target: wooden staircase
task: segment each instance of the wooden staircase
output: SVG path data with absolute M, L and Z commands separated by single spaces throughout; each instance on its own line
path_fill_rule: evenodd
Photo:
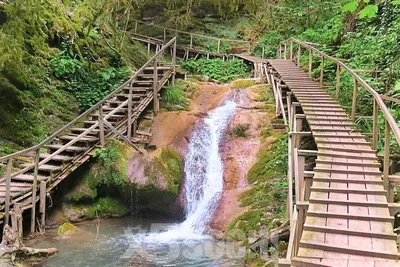
M 41 204 L 40 213 L 45 214 L 45 203 L 47 194 L 72 172 L 88 159 L 97 148 L 105 144 L 106 138 L 116 136 L 126 141 L 134 147 L 140 153 L 144 153 L 129 140 L 136 134 L 132 133 L 132 126 L 152 101 L 155 114 L 159 108 L 159 92 L 168 82 L 173 81 L 176 71 L 176 63 L 174 46 L 177 40 L 174 38 L 163 46 L 154 56 L 125 83 L 97 104 L 37 146 L 0 158 L 0 162 L 5 162 L 7 166 L 6 177 L 0 178 L 0 210 L 5 211 L 0 213 L 0 218 L 4 218 L 5 223 L 9 223 L 9 214 L 13 222 L 12 226 L 22 234 L 22 229 L 17 229 L 18 223 L 14 222 L 17 217 L 22 219 L 21 214 L 17 214 L 12 210 L 15 205 L 21 208 L 22 212 L 27 209 L 32 209 L 31 233 L 35 231 L 35 205 L 31 205 L 40 200 Z M 169 50 L 166 49 L 171 49 L 173 56 L 173 63 L 166 63 L 161 61 L 163 54 Z M 40 224 L 44 225 L 44 215 Z M 40 185 L 39 197 L 36 196 Z

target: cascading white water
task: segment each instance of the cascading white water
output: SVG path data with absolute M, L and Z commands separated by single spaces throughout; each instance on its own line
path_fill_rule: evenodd
M 185 167 L 184 169 L 186 177 L 185 181 L 186 201 L 186 220 L 178 226 L 181 232 L 189 236 L 194 234 L 201 235 L 204 231 L 207 223 L 215 210 L 219 200 L 221 191 L 223 190 L 223 165 L 219 150 L 219 146 L 220 140 L 231 118 L 235 114 L 236 103 L 232 101 L 228 100 L 221 106 L 210 112 L 208 116 L 204 121 L 204 125 L 194 133 L 189 144 L 188 152 L 185 157 Z
M 192 136 L 188 148 L 188 152 L 185 156 L 185 164 L 184 169 L 186 177 L 185 181 L 186 205 L 186 221 L 172 227 L 168 231 L 157 234 L 151 234 L 147 237 L 147 241 L 154 242 L 167 242 L 178 239 L 200 239 L 209 237 L 203 235 L 205 230 L 206 225 L 209 221 L 218 204 L 223 187 L 223 165 L 219 149 L 220 140 L 228 125 L 230 120 L 235 113 L 237 104 L 234 101 L 226 100 L 223 105 L 211 111 L 205 119 L 203 125 L 196 130 Z

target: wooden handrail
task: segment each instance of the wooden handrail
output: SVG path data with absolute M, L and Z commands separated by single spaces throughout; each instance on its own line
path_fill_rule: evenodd
M 137 78 L 137 76 L 143 72 L 146 67 L 147 67 L 157 58 L 170 46 L 176 42 L 176 36 L 167 43 L 153 56 L 149 60 L 131 77 L 123 84 L 118 88 L 109 94 L 93 106 L 64 126 L 50 136 L 40 143 L 36 145 L 31 147 L 11 154 L 6 156 L 0 157 L 0 161 L 5 161 L 11 158 L 25 154 L 30 152 L 35 151 L 50 143 L 64 131 L 70 128 L 74 125 L 79 121 L 89 115 L 94 111 L 101 106 L 108 100 L 114 96 L 130 83 Z M 68 143 L 70 145 L 74 143 L 81 137 L 91 130 L 93 130 L 98 124 L 98 122 L 86 131 Z M 112 112 L 107 115 L 111 115 L 116 112 Z M 121 107 L 115 108 L 117 109 Z M 109 116 L 105 117 L 108 118 Z
M 137 20 L 133 20 L 134 22 L 161 29 L 173 32 L 179 33 L 196 37 L 214 40 L 218 40 L 226 42 L 235 42 L 240 43 L 251 44 L 251 42 L 249 41 L 234 39 L 221 38 L 203 35 L 195 33 L 192 33 L 184 31 L 166 27 L 160 25 L 154 24 L 150 24 L 143 21 Z
M 361 86 L 369 92 L 373 97 L 377 104 L 380 108 L 384 115 L 385 119 L 393 132 L 398 144 L 400 145 L 400 130 L 395 120 L 389 111 L 383 100 L 379 94 L 366 82 L 349 67 L 338 59 L 329 55 L 306 43 L 301 41 L 294 38 L 289 38 L 291 39 L 281 42 L 281 44 L 289 43 L 287 42 L 292 42 L 297 44 L 303 47 L 308 49 L 321 57 L 329 60 L 337 64 L 340 68 L 345 70 L 352 76 L 359 86 Z

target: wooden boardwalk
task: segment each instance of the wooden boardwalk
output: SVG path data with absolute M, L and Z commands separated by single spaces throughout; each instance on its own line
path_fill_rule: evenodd
M 0 219 L 4 219 L 5 224 L 9 224 L 22 235 L 22 213 L 26 210 L 31 209 L 31 233 L 36 232 L 36 205 L 32 205 L 39 202 L 40 224 L 45 225 L 46 196 L 72 172 L 91 157 L 92 153 L 98 148 L 104 146 L 107 138 L 117 137 L 125 141 L 139 152 L 143 153 L 135 144 L 135 136 L 143 134 L 137 130 L 137 119 L 152 102 L 155 114 L 159 108 L 159 91 L 170 81 L 174 82 L 176 70 L 176 39 L 174 38 L 159 49 L 155 55 L 129 78 L 124 84 L 88 110 L 38 145 L 0 158 L 0 163 L 7 165 L 6 177 L 0 178 Z M 173 52 L 172 63 L 166 63 L 161 61 L 163 54 L 170 47 Z
M 399 257 L 396 245 L 397 236 L 393 231 L 393 218 L 390 214 L 377 155 L 363 135 L 354 130 L 352 122 L 338 102 L 332 99 L 330 95 L 290 60 L 268 60 L 268 66 L 274 74 L 290 91 L 300 104 L 318 147 L 316 164 L 305 215 L 305 219 L 296 257 L 283 266 L 400 266 Z

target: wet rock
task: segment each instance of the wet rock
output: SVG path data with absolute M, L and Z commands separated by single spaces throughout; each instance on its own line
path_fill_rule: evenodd
M 62 237 L 65 236 L 69 236 L 77 232 L 78 231 L 77 227 L 70 223 L 65 223 L 60 226 L 59 226 L 57 231 L 58 235 Z

